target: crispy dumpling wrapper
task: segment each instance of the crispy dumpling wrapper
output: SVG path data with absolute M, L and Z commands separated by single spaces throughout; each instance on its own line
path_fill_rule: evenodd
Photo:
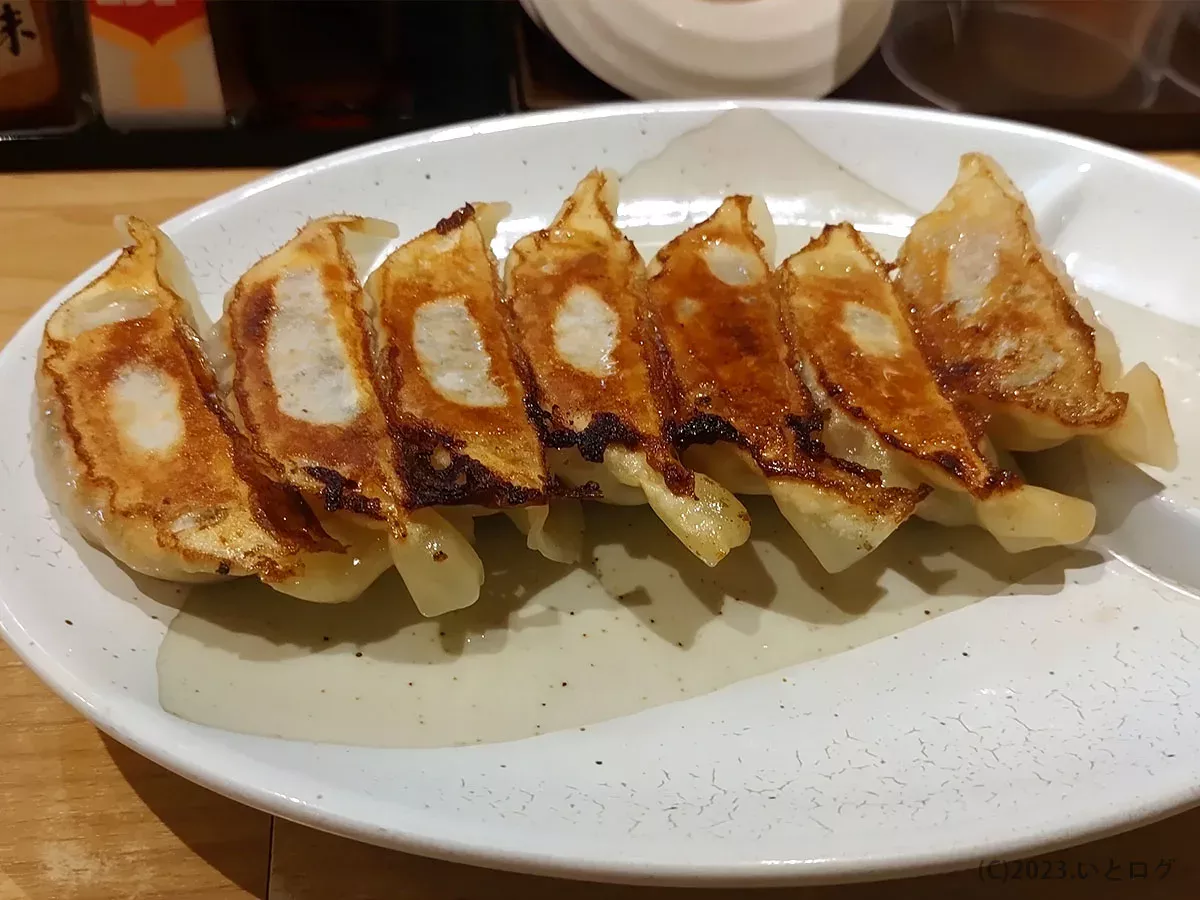
M 988 431 L 1000 446 L 1016 450 L 1041 450 L 1076 436 L 1094 436 L 1131 461 L 1172 469 L 1178 460 L 1176 444 L 1158 378 L 1143 362 L 1125 374 L 1113 334 L 1099 322 L 1090 304 L 1076 290 L 1062 263 L 1041 241 L 1025 198 L 993 159 L 973 152 L 962 157 L 956 182 L 936 208 L 917 220 L 898 257 L 899 280 L 911 302 L 910 317 L 930 366 L 951 392 L 968 398 L 989 420 Z
M 713 566 L 749 537 L 749 518 L 740 502 L 713 480 L 684 468 L 665 434 L 661 404 L 665 401 L 664 372 L 647 312 L 645 267 L 635 247 L 613 224 L 618 182 L 611 172 L 592 171 L 579 184 L 548 227 L 518 240 L 508 257 L 505 272 L 506 305 L 532 379 L 531 403 L 545 443 L 559 451 L 550 457 L 556 475 L 576 487 L 594 482 L 603 501 L 624 504 L 647 502 L 667 526 L 698 558 Z
M 359 260 L 350 250 L 353 241 L 367 258 L 372 244 L 376 255 L 397 232 L 388 222 L 347 216 L 331 216 L 310 221 L 291 241 L 250 268 L 227 295 L 223 322 L 232 360 L 231 396 L 246 431 L 283 471 L 288 482 L 304 492 L 321 497 L 328 512 L 345 509 L 382 520 L 395 519 L 403 502 L 403 488 L 395 477 L 396 455 L 375 389 L 368 325 L 361 295 Z
M 828 455 L 820 441 L 821 412 L 795 373 L 782 325 L 775 282 L 769 263 L 774 231 L 762 200 L 736 196 L 726 199 L 713 216 L 666 244 L 650 266 L 649 297 L 655 326 L 670 366 L 672 436 L 679 446 L 712 445 L 688 458 L 716 477 L 736 478 L 738 488 L 756 471 L 785 517 L 828 571 L 842 571 L 873 549 L 909 516 L 922 495 L 921 488 L 884 487 L 876 473 Z
M 396 249 L 371 276 L 366 287 L 373 304 L 382 397 L 402 454 L 401 467 L 411 508 L 451 504 L 474 504 L 496 508 L 543 507 L 540 513 L 514 513 L 533 547 L 555 561 L 578 561 L 582 544 L 581 512 L 570 503 L 547 504 L 554 489 L 538 433 L 526 411 L 522 361 L 508 331 L 490 242 L 508 206 L 500 204 L 467 205 L 422 235 Z
M 421 611 L 458 609 L 478 599 L 483 567 L 468 541 L 431 510 L 414 527 L 400 470 L 402 463 L 378 397 L 368 303 L 360 282 L 367 266 L 398 233 L 391 223 L 351 216 L 329 216 L 311 221 L 288 243 L 253 266 L 229 292 L 219 334 L 227 345 L 230 392 L 244 428 L 262 451 L 274 461 L 288 483 L 312 498 L 330 518 L 341 510 L 363 518 L 355 524 L 341 519 L 341 531 L 351 533 L 362 560 L 339 590 L 346 594 L 371 571 L 379 575 L 383 549 L 389 549 L 412 597 Z M 369 534 L 368 519 L 385 526 L 392 534 Z
M 195 292 L 180 253 L 163 233 L 137 218 L 118 220 L 131 242 L 108 271 L 66 302 L 48 319 L 37 369 L 37 391 L 43 410 L 39 437 L 65 511 L 84 536 L 136 571 L 174 581 L 199 581 L 253 573 L 277 588 L 309 586 L 308 562 L 319 555 L 331 570 L 349 561 L 340 544 L 326 533 L 297 492 L 276 483 L 217 397 L 215 378 L 195 330 Z
M 977 521 L 1011 551 L 1083 541 L 1092 531 L 1096 512 L 1090 503 L 1024 483 L 1018 474 L 1001 467 L 975 415 L 946 396 L 926 363 L 902 311 L 905 307 L 880 258 L 851 225 L 829 226 L 803 250 L 786 260 L 779 270 L 780 290 L 792 345 L 796 348 L 801 375 L 827 415 L 823 439 L 831 451 L 853 462 L 878 470 L 887 484 L 909 485 L 923 481 L 936 488 L 917 510 L 920 516 L 953 525 Z

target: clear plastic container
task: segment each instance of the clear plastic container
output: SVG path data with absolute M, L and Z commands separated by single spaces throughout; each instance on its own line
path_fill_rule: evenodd
M 882 48 L 890 70 L 911 89 L 929 101 L 948 108 L 981 111 L 1041 109 L 1139 110 L 1152 106 L 1167 69 L 1171 46 L 1185 5 L 1175 0 L 1002 0 L 909 0 L 898 3 Z
M 1190 1 L 1185 6 L 1171 54 L 1169 75 L 1176 84 L 1200 98 L 1200 2 Z

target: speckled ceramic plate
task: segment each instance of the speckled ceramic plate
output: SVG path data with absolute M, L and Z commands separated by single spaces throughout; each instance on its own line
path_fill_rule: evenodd
M 1197 454 L 1191 384 L 1199 345 L 1183 339 L 1200 320 L 1200 183 L 1135 155 L 1084 140 L 1013 124 L 892 107 L 779 102 L 764 107 L 847 170 L 917 211 L 930 207 L 950 184 L 960 152 L 993 153 L 1029 194 L 1045 233 L 1082 287 L 1129 303 L 1121 344 L 1141 348 L 1164 377 L 1185 461 L 1172 477 L 1136 474 L 1093 484 L 1102 523 L 1091 550 L 991 597 L 882 641 L 600 725 L 512 742 L 445 750 L 368 749 L 248 736 L 192 724 L 163 712 L 158 701 L 154 658 L 174 606 L 157 601 L 121 568 L 60 530 L 34 477 L 27 434 L 37 343 L 49 309 L 102 271 L 104 260 L 67 287 L 22 329 L 2 353 L 0 468 L 7 478 L 0 513 L 0 624 L 8 641 L 43 679 L 102 729 L 163 765 L 222 793 L 290 819 L 413 852 L 497 867 L 617 881 L 748 884 L 866 879 L 970 865 L 1119 831 L 1192 805 L 1200 792 L 1200 627 L 1197 499 L 1190 476 Z M 550 214 L 584 169 L 598 164 L 624 171 L 735 103 L 621 105 L 494 120 L 386 141 L 289 169 L 205 204 L 165 225 L 186 254 L 211 309 L 245 266 L 283 241 L 307 216 L 345 210 L 392 219 L 410 237 L 466 199 L 509 199 L 515 219 L 532 225 Z M 761 147 L 745 151 L 749 172 Z

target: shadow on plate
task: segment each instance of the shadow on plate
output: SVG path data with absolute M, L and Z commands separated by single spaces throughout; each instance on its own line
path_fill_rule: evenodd
M 1024 456 L 1020 462 L 1030 480 L 1090 500 L 1097 508 L 1096 529 L 1088 545 L 1102 549 L 1146 572 L 1152 577 L 1200 600 L 1200 556 L 1194 550 L 1200 543 L 1200 510 L 1172 497 L 1160 482 L 1136 466 L 1117 457 L 1098 442 L 1085 440 L 1072 442 L 1050 450 Z
M 443 665 L 463 653 L 501 653 L 513 632 L 561 626 L 572 616 L 620 604 L 663 641 L 687 648 L 694 643 L 699 632 L 722 616 L 724 626 L 752 633 L 761 619 L 754 609 L 767 609 L 821 627 L 851 623 L 884 601 L 889 613 L 917 604 L 934 615 L 998 593 L 1011 584 L 1039 573 L 1032 587 L 1040 593 L 1060 589 L 1067 570 L 1098 563 L 1097 554 L 1060 548 L 1006 555 L 988 534 L 976 528 L 948 529 L 922 522 L 909 522 L 872 555 L 846 573 L 831 575 L 823 571 L 768 499 L 751 497 L 748 503 L 755 525 L 754 538 L 712 570 L 691 556 L 645 507 L 590 507 L 583 565 L 569 566 L 553 563 L 526 549 L 523 538 L 503 516 L 477 520 L 477 544 L 487 575 L 478 604 L 435 620 L 423 619 L 416 611 L 398 574 L 390 571 L 353 603 L 327 606 L 296 601 L 247 578 L 232 584 L 196 586 L 172 630 L 207 644 L 217 642 L 247 659 L 277 660 L 314 653 L 351 652 L 371 658 Z

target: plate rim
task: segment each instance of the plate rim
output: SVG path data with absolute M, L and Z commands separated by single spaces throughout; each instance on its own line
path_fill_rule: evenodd
M 0 633 L 18 657 L 49 688 L 104 733 L 165 768 L 226 797 L 287 820 L 368 843 L 443 860 L 508 871 L 610 883 L 698 886 L 755 886 L 810 885 L 881 880 L 956 870 L 988 858 L 1012 859 L 1091 841 L 1158 821 L 1200 804 L 1200 784 L 1193 779 L 1175 779 L 1136 807 L 1111 808 L 1090 817 L 1083 828 L 1068 823 L 985 845 L 915 852 L 890 851 L 869 859 L 803 858 L 733 863 L 665 863 L 597 857 L 587 859 L 529 849 L 516 850 L 472 841 L 392 829 L 372 829 L 353 817 L 303 804 L 259 785 L 257 773 L 274 771 L 268 764 L 246 759 L 236 775 L 218 771 L 195 752 L 157 736 L 153 725 L 111 713 L 104 688 L 92 688 L 31 636 L 11 610 L 0 585 Z M 742 107 L 798 114 L 834 107 L 848 115 L 973 127 L 1081 149 L 1171 180 L 1200 194 L 1200 178 L 1137 152 L 1051 128 L 978 115 L 892 104 L 837 100 L 713 99 L 678 101 L 629 101 L 486 118 L 377 140 L 289 166 L 230 189 L 167 220 L 161 226 L 168 236 L 261 192 L 334 167 L 403 150 L 487 134 L 598 119 L 678 113 L 719 113 Z M 58 290 L 21 325 L 0 352 L 0 362 L 11 356 L 16 343 L 37 344 L 47 312 L 100 274 L 117 255 L 112 251 Z

